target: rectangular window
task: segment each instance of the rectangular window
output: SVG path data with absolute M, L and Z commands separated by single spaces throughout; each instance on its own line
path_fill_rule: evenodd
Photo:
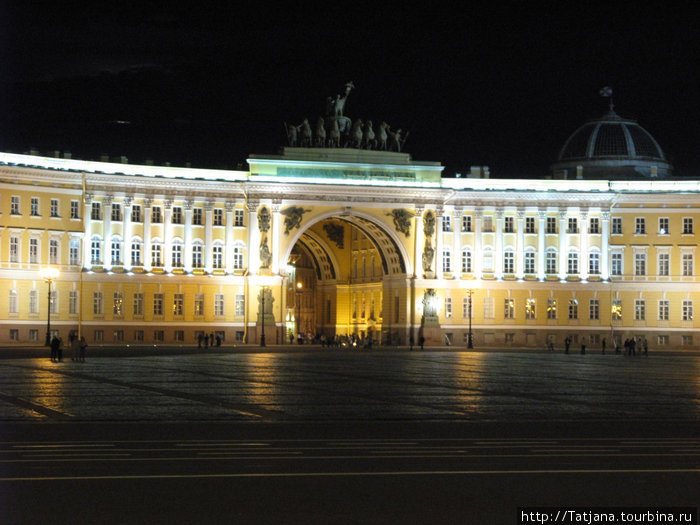
M 132 204 L 132 213 L 131 218 L 132 222 L 138 223 L 142 222 L 142 210 L 141 205 L 134 204 L 133 206 Z
M 493 217 L 489 215 L 483 217 L 483 231 L 486 232 L 492 232 L 494 231 L 493 224 Z
M 574 320 L 578 319 L 578 300 L 574 299 L 570 299 L 568 305 L 568 319 L 570 320 Z
M 51 199 L 50 202 L 50 216 L 53 217 L 59 217 L 59 203 L 58 199 Z
M 442 225 L 442 231 L 445 232 L 450 232 L 452 231 L 451 226 L 451 216 L 449 215 L 443 215 L 441 219 Z
M 683 219 L 683 234 L 693 234 L 693 218 L 685 217 Z
M 234 226 L 240 227 L 244 226 L 244 210 L 240 209 L 235 209 L 234 212 Z
M 174 333 L 174 341 L 179 342 L 184 342 L 184 331 L 182 330 L 175 330 Z
M 182 207 L 176 206 L 172 208 L 172 224 L 182 224 L 183 220 Z
M 69 292 L 69 315 L 78 315 L 78 292 L 73 290 Z
M 646 254 L 642 253 L 635 253 L 635 276 L 642 276 L 646 275 Z
M 58 293 L 55 289 L 50 292 L 50 297 L 49 301 L 50 309 L 51 314 L 57 314 L 58 312 L 59 307 L 58 300 Z
M 39 339 L 39 330 L 35 329 L 30 329 L 29 332 L 29 340 L 32 342 L 37 342 Z
M 595 217 L 591 217 L 589 223 L 589 233 L 594 234 L 599 234 L 600 232 L 600 222 L 599 218 Z
M 505 217 L 504 220 L 504 232 L 507 233 L 513 233 L 515 229 L 514 228 L 514 217 Z
M 658 305 L 658 321 L 669 321 L 670 313 L 670 304 L 668 300 L 659 300 Z
M 623 254 L 618 252 L 611 254 L 611 275 L 615 276 L 619 276 L 623 275 Z
M 39 198 L 37 197 L 31 197 L 31 201 L 30 202 L 31 206 L 30 211 L 31 216 L 40 216 L 40 212 L 39 207 L 40 209 Z
M 213 225 L 216 226 L 223 226 L 224 223 L 223 218 L 223 209 L 217 208 L 216 207 L 213 211 Z
M 30 263 L 39 264 L 39 243 L 38 239 L 34 239 L 30 239 L 30 251 L 29 255 Z
M 610 233 L 617 235 L 621 235 L 622 233 L 622 218 L 620 217 L 612 217 L 612 232 Z
M 462 216 L 462 232 L 472 232 L 472 216 L 468 216 L 464 215 L 466 216 Z
M 154 342 L 164 342 L 164 331 L 162 330 L 156 330 L 155 329 L 153 338 Z
M 153 314 L 155 316 L 163 316 L 163 307 L 164 297 L 162 293 L 154 293 Z
M 682 303 L 682 321 L 693 321 L 693 301 L 685 300 Z
M 194 315 L 197 316 L 204 316 L 204 294 L 196 294 L 194 300 Z
M 494 297 L 484 297 L 484 304 L 483 311 L 484 319 L 494 319 Z
M 670 276 L 670 253 L 660 253 L 658 256 L 658 276 Z
M 600 255 L 597 251 L 589 254 L 589 275 L 596 275 L 600 274 Z
M 599 300 L 597 299 L 591 299 L 589 302 L 589 319 L 592 320 L 599 320 L 600 316 L 599 304 Z
M 172 249 L 171 260 L 173 268 L 180 268 L 183 266 L 182 257 L 182 244 L 173 244 Z
M 219 245 L 215 245 L 212 250 L 213 260 L 213 268 L 218 269 L 223 268 L 223 246 Z
M 444 249 L 443 252 L 442 263 L 443 261 L 442 268 L 443 272 L 450 273 L 451 271 L 451 253 L 448 249 Z
M 533 217 L 526 217 L 525 220 L 525 233 L 534 234 L 535 232 L 535 218 Z
M 515 317 L 514 299 L 510 298 L 506 298 L 504 301 L 504 319 L 514 319 Z
M 160 206 L 153 206 L 152 209 L 152 223 L 162 223 L 162 210 Z
M 557 318 L 557 300 L 552 298 L 548 298 L 550 299 L 547 299 L 547 319 L 550 320 L 556 320 Z
M 450 319 L 448 318 L 452 318 L 452 298 L 450 297 L 446 297 L 445 300 L 445 318 Z
M 12 196 L 11 199 L 11 215 L 20 215 L 20 197 L 18 196 Z
M 70 218 L 73 219 L 79 219 L 80 217 L 80 213 L 79 202 L 74 200 L 72 200 L 70 204 Z
M 143 316 L 144 310 L 144 293 L 133 293 L 133 314 L 135 317 L 139 317 Z
M 29 313 L 32 314 L 38 314 L 38 290 L 31 290 L 29 296 Z
M 546 220 L 546 233 L 549 234 L 554 234 L 557 232 L 556 223 L 556 217 L 547 217 Z
M 635 218 L 635 234 L 640 234 L 638 235 L 646 234 L 646 219 L 643 217 L 639 217 Z
M 142 262 L 142 244 L 137 241 L 133 241 L 131 247 L 131 266 L 141 266 Z
M 18 291 L 13 289 L 9 291 L 9 313 L 12 314 L 18 314 Z
M 104 314 L 103 297 L 103 293 L 100 291 L 93 293 L 93 315 L 100 316 Z
M 19 330 L 17 329 L 10 329 L 9 332 L 9 337 L 10 341 L 15 342 L 19 341 Z
M 694 271 L 693 257 L 693 253 L 683 253 L 682 258 L 682 276 L 692 276 Z
M 569 219 L 568 217 L 568 228 L 567 233 L 578 233 L 578 223 L 577 218 L 570 217 Z
M 462 250 L 461 271 L 464 273 L 470 273 L 472 270 L 472 261 L 471 252 L 468 250 Z
M 161 251 L 161 247 L 158 243 L 151 246 L 151 262 L 152 266 L 157 267 L 162 267 Z
M 80 240 L 76 239 L 71 239 L 69 247 L 69 264 L 75 266 L 80 264 Z
M 123 317 L 123 292 L 114 292 L 113 301 L 113 315 L 116 317 Z
M 534 320 L 536 317 L 536 303 L 534 298 L 528 298 L 526 301 L 526 309 L 525 311 L 527 320 Z
M 513 252 L 509 250 L 504 252 L 503 261 L 503 272 L 506 274 L 510 274 L 514 273 L 514 263 L 515 257 Z
M 173 304 L 173 315 L 177 317 L 182 317 L 184 314 L 184 294 L 179 293 L 174 295 Z
M 123 342 L 124 340 L 124 334 L 123 330 L 114 330 L 113 333 L 113 341 L 116 342 Z
M 93 336 L 94 340 L 94 342 L 99 343 L 103 342 L 104 340 L 104 331 L 101 329 L 96 329 L 98 330 L 94 330 Z
M 669 218 L 667 217 L 662 217 L 658 219 L 659 224 L 659 228 L 658 233 L 661 235 L 665 235 L 669 234 Z
M 682 346 L 692 346 L 693 344 L 693 336 L 691 335 L 682 335 L 681 338 L 681 342 Z
M 112 241 L 111 246 L 111 265 L 121 265 L 121 241 Z
M 646 304 L 645 300 L 635 300 L 635 321 L 646 321 Z
M 619 299 L 613 299 L 611 309 L 611 313 L 613 321 L 618 321 L 622 320 L 622 301 Z
M 235 305 L 234 314 L 236 317 L 240 317 L 244 316 L 245 308 L 245 298 L 244 294 L 235 294 Z
M 203 268 L 203 246 L 200 244 L 195 244 L 192 248 L 192 268 Z
M 117 222 L 122 221 L 121 205 L 117 203 L 112 203 L 111 208 L 111 220 Z
M 201 208 L 193 208 L 193 219 L 192 224 L 195 225 L 202 225 L 203 223 L 203 209 Z
M 101 220 L 101 204 L 98 202 L 92 202 L 91 207 L 91 220 Z
M 10 239 L 10 262 L 16 263 L 19 262 L 19 251 L 20 253 L 19 244 L 19 237 L 13 236 Z
M 215 294 L 214 309 L 214 315 L 219 317 L 224 316 L 224 294 Z
M 143 342 L 144 340 L 144 331 L 142 330 L 135 330 L 134 333 L 134 341 L 137 342 Z

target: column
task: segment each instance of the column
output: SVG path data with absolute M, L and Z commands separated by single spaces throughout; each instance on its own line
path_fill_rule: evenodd
M 103 197 L 103 236 L 104 246 L 103 267 L 106 269 L 112 269 L 112 253 L 111 249 L 112 239 L 111 209 L 111 205 L 113 201 L 113 196 L 109 195 Z
M 567 276 L 567 210 L 558 210 L 559 225 L 559 229 L 558 233 L 559 237 L 559 279 L 565 280 Z
M 423 229 L 423 216 L 424 208 L 421 206 L 415 206 L 414 229 L 415 238 L 414 253 L 415 276 L 422 279 L 424 271 L 422 261 L 422 256 L 425 240 Z
M 190 273 L 193 271 L 193 267 L 192 262 L 193 258 L 192 237 L 192 227 L 193 205 L 193 201 L 188 199 L 184 201 L 183 206 L 185 215 L 184 234 L 184 243 L 185 247 L 184 260 L 184 268 L 185 272 Z
M 494 262 L 495 277 L 500 281 L 503 277 L 503 234 L 504 212 L 503 208 L 500 207 L 496 209 L 496 228 L 495 239 Z
M 537 275 L 539 280 L 542 281 L 546 278 L 545 270 L 546 248 L 545 238 L 546 226 L 546 218 L 547 214 L 546 210 L 538 209 L 538 245 L 537 268 Z
M 228 200 L 225 202 L 226 212 L 225 248 L 224 258 L 225 256 L 225 270 L 227 274 L 233 273 L 233 255 L 234 229 L 234 213 L 235 201 Z
M 516 257 L 516 278 L 520 280 L 524 279 L 524 242 L 525 210 L 521 208 L 517 208 L 517 234 Z
M 173 251 L 172 246 L 172 233 L 173 229 L 172 222 L 172 199 L 166 199 L 164 202 L 164 222 L 163 226 L 164 240 L 164 267 L 166 272 L 172 272 L 173 267 L 172 260 L 172 255 Z
M 91 212 L 93 196 L 92 194 L 85 194 L 84 199 L 84 209 L 83 214 L 85 229 L 83 248 L 83 268 L 90 268 L 92 265 L 91 257 L 92 227 Z
M 124 266 L 126 270 L 131 270 L 132 266 L 132 252 L 131 243 L 132 237 L 131 226 L 132 206 L 131 208 L 132 197 L 126 196 L 123 201 L 123 244 L 124 242 L 123 251 L 124 254 L 123 259 Z
M 453 258 L 452 256 L 453 264 L 453 275 L 457 276 L 461 276 L 461 219 L 463 211 L 462 207 L 455 207 L 453 214 Z
M 280 244 L 280 238 L 281 216 L 280 212 L 281 208 L 281 200 L 276 200 L 271 204 L 272 218 L 270 246 L 272 261 L 271 271 L 277 276 L 280 272 L 280 264 L 286 264 L 286 261 L 281 261 Z
M 601 278 L 605 280 L 609 279 L 609 247 L 610 225 L 610 210 L 601 211 L 602 224 L 601 243 Z
M 435 230 L 436 245 L 435 268 L 435 274 L 437 279 L 443 279 L 443 237 L 442 218 L 444 211 L 441 207 L 435 210 L 436 223 Z
M 246 258 L 247 256 L 247 267 L 251 275 L 259 270 L 259 250 L 260 234 L 257 221 L 257 209 L 260 203 L 259 200 L 253 200 L 249 199 L 247 204 L 248 210 L 248 222 L 247 226 L 248 240 Z
M 475 209 L 474 216 L 474 251 L 472 255 L 473 257 L 473 268 L 474 276 L 479 280 L 482 276 L 482 262 L 483 258 L 482 253 L 482 234 L 483 212 L 483 208 L 479 207 Z
M 205 204 L 205 245 L 204 249 L 205 263 L 205 271 L 208 273 L 212 273 L 213 269 L 213 261 L 212 257 L 213 253 L 213 211 L 214 201 L 207 201 Z
M 151 252 L 152 250 L 151 228 L 152 210 L 152 199 L 146 197 L 143 201 L 143 227 L 144 249 L 144 268 L 149 271 L 153 269 Z
M 580 209 L 580 240 L 579 245 L 580 249 L 579 262 L 579 274 L 581 280 L 588 280 L 588 258 L 588 219 L 589 213 L 588 209 Z

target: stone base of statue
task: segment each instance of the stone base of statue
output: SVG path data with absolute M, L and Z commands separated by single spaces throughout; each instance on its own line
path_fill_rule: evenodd
M 432 271 L 426 271 L 428 272 L 424 272 L 423 277 L 425 279 L 435 279 L 436 274 Z
M 275 322 L 275 317 L 271 314 L 266 314 L 264 321 L 264 326 L 265 340 L 266 344 L 279 344 L 277 337 L 277 328 Z M 260 344 L 263 331 L 263 325 L 262 316 L 259 314 L 256 324 L 254 338 L 251 342 Z
M 274 275 L 271 269 L 269 268 L 260 268 L 257 273 L 257 275 L 266 276 Z
M 421 322 L 420 334 L 424 339 L 424 345 L 438 345 L 442 344 L 442 334 L 437 316 L 423 316 Z

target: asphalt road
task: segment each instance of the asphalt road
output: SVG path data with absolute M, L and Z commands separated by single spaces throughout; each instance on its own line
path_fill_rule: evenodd
M 700 498 L 700 358 L 693 356 L 626 357 L 613 355 L 516 354 L 376 352 L 363 353 L 309 352 L 266 354 L 214 354 L 91 358 L 85 363 L 52 363 L 47 359 L 0 359 L 0 523 L 461 523 L 498 524 L 517 523 L 519 507 L 554 506 L 593 508 L 603 506 L 698 506 Z

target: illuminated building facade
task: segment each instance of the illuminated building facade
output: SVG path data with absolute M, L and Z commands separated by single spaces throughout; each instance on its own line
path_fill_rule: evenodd
M 577 130 L 565 145 L 551 180 L 489 179 L 487 168 L 473 168 L 467 177 L 443 178 L 440 163 L 415 161 L 406 153 L 340 148 L 287 147 L 281 155 L 251 155 L 248 171 L 204 170 L 89 161 L 33 155 L 0 154 L 0 298 L 0 344 L 43 345 L 49 307 L 52 330 L 66 340 L 72 330 L 85 336 L 89 344 L 197 344 L 200 333 L 218 335 L 225 343 L 258 343 L 264 326 L 267 344 L 279 344 L 292 338 L 351 334 L 403 345 L 424 336 L 427 343 L 466 346 L 471 319 L 474 347 L 544 347 L 548 340 L 560 348 L 567 337 L 595 348 L 634 336 L 645 336 L 651 348 L 699 346 L 693 309 L 700 304 L 694 223 L 700 219 L 700 180 L 673 180 L 662 152 L 629 121 L 610 117 L 605 129 L 594 125 Z M 45 282 L 40 271 L 49 266 L 60 271 L 52 283 Z M 615 168 L 624 166 L 626 175 L 617 177 Z

